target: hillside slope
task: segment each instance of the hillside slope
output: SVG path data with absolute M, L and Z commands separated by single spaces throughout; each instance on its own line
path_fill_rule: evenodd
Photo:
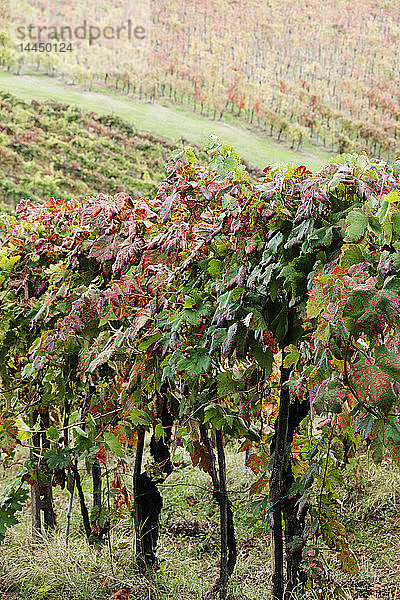
M 248 163 L 261 168 L 278 161 L 302 164 L 313 170 L 321 169 L 328 161 L 332 154 L 309 144 L 304 144 L 302 150 L 298 152 L 260 132 L 210 119 L 193 113 L 193 111 L 174 105 L 165 106 L 155 103 L 136 101 L 132 98 L 103 89 L 99 92 L 84 91 L 78 86 L 67 85 L 53 78 L 35 74 L 20 76 L 0 71 L 0 88 L 27 100 L 41 101 L 50 100 L 71 104 L 85 110 L 91 110 L 103 115 L 112 113 L 134 125 L 139 130 L 174 141 L 184 138 L 192 144 L 202 145 L 210 134 L 215 134 L 229 143 L 235 148 L 240 150 L 241 155 Z
M 86 113 L 77 108 L 56 102 L 39 103 L 35 101 L 28 103 L 6 92 L 0 92 L 0 201 L 15 205 L 22 197 L 40 201 L 50 197 L 63 197 L 82 196 L 101 192 L 112 194 L 123 190 L 133 196 L 152 195 L 163 177 L 165 162 L 177 146 L 170 142 L 156 138 L 149 134 L 138 134 L 132 125 L 115 116 L 101 116 L 94 113 Z

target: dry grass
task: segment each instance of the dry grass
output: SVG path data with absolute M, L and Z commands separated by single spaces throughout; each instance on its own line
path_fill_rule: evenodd
M 27 513 L 22 524 L 10 532 L 0 554 L 0 598 L 10 600 L 106 600 L 119 588 L 128 584 L 132 590 L 131 600 L 198 600 L 218 576 L 218 513 L 213 501 L 208 476 L 187 466 L 171 475 L 163 489 L 164 507 L 159 548 L 160 570 L 145 577 L 139 575 L 133 561 L 132 522 L 128 515 L 113 528 L 111 538 L 112 559 L 108 546 L 90 547 L 81 533 L 79 510 L 75 509 L 72 535 L 67 548 L 65 544 L 62 509 L 65 505 L 65 498 L 58 496 L 60 530 L 50 537 L 44 537 L 40 545 L 34 547 L 30 541 Z M 400 536 L 399 519 L 400 497 L 400 471 L 388 462 L 376 467 L 362 458 L 356 479 L 352 471 L 347 474 L 343 494 L 342 517 L 350 533 L 351 543 L 359 561 L 360 572 L 353 576 L 345 576 L 339 571 L 335 557 L 324 549 L 326 568 L 324 577 L 311 588 L 293 595 L 293 600 L 307 599 L 336 600 L 400 600 Z M 259 520 L 252 518 L 247 489 L 255 477 L 243 465 L 243 456 L 231 453 L 228 458 L 230 477 L 228 485 L 234 505 L 238 543 L 238 562 L 231 584 L 231 600 L 248 600 L 269 599 L 270 578 L 269 537 Z

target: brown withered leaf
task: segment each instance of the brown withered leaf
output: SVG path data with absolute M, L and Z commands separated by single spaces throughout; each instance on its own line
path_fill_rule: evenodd
M 125 586 L 119 590 L 112 595 L 109 599 L 110 600 L 129 600 L 131 596 L 131 590 L 129 587 Z
M 199 501 L 194 498 L 189 496 L 186 499 L 187 502 L 190 507 L 195 506 L 198 502 Z

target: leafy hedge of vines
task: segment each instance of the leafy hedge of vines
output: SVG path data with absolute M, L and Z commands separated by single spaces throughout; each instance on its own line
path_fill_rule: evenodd
M 28 446 L 42 424 L 39 414 L 50 413 L 46 434 L 51 446 L 34 462 L 31 457 L 0 499 L 0 536 L 13 524 L 25 498 L 24 484 L 49 480 L 73 488 L 75 460 L 115 462 L 126 471 L 127 451 L 136 445 L 138 432 L 151 431 L 157 441 L 170 436 L 161 421 L 159 390 L 163 390 L 176 425 L 169 448 L 177 461 L 181 445 L 190 453 L 194 465 L 212 474 L 208 441 L 221 433 L 241 440 L 240 450 L 253 449 L 249 464 L 259 478 L 250 491 L 260 515 L 268 516 L 273 508 L 268 490 L 270 469 L 274 464 L 274 430 L 282 390 L 288 390 L 291 404 L 298 403 L 306 415 L 287 444 L 285 469 L 290 462 L 293 482 L 289 490 L 281 487 L 276 502 L 295 497 L 297 512 L 308 511 L 300 542 L 310 576 L 318 566 L 314 545 L 319 536 L 336 553 L 344 571 L 353 572 L 358 568 L 340 521 L 336 489 L 349 443 L 356 447 L 368 440 L 378 461 L 388 452 L 395 464 L 400 461 L 400 425 L 398 415 L 400 371 L 399 335 L 400 299 L 400 200 L 399 163 L 390 166 L 362 155 L 340 156 L 316 174 L 290 164 L 267 167 L 261 180 L 255 185 L 237 153 L 214 137 L 206 149 L 209 161 L 201 165 L 191 147 L 167 162 L 166 175 L 153 199 L 132 199 L 126 194 L 88 196 L 82 200 L 51 199 L 41 205 L 27 199 L 19 204 L 16 217 L 1 217 L 0 283 L 1 287 L 0 364 L 2 410 L 0 430 L 0 446 L 11 465 L 17 446 Z M 164 476 L 158 462 L 148 468 L 157 481 Z M 29 427 L 29 414 L 36 414 L 36 422 Z

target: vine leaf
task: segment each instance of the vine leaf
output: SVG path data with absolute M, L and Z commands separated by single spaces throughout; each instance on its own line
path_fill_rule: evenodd
M 400 466 L 400 424 L 398 419 L 392 419 L 387 427 L 386 433 L 387 435 L 387 447 L 389 451 L 389 454 L 397 465 Z
M 320 530 L 324 541 L 331 550 L 336 550 L 337 554 L 342 570 L 346 573 L 352 574 L 357 573 L 359 569 L 356 558 L 349 546 L 344 526 L 337 520 L 337 510 L 339 507 L 337 501 L 324 494 L 322 508 L 320 512 Z
M 264 331 L 267 327 L 266 321 L 260 311 L 253 307 L 252 309 L 243 320 L 243 322 L 246 326 L 252 330 L 260 330 Z
M 242 387 L 242 381 L 235 380 L 230 372 L 222 372 L 217 374 L 217 389 L 218 397 L 222 397 L 227 396 L 234 393 L 238 393 Z
M 392 221 L 393 231 L 398 235 L 400 235 L 400 211 L 398 210 L 396 210 L 392 215 Z
M 209 354 L 210 355 L 212 355 L 219 346 L 224 342 L 227 337 L 228 332 L 224 329 L 216 329 L 216 330 L 212 332 L 211 339 Z
M 252 340 L 249 350 L 249 354 L 255 358 L 260 367 L 265 369 L 266 376 L 271 375 L 274 357 L 272 350 L 268 347 L 264 352 L 260 345 L 254 340 Z
M 229 327 L 226 338 L 222 345 L 221 350 L 223 355 L 227 358 L 231 357 L 236 346 L 236 341 L 235 336 L 238 329 L 238 323 L 234 323 Z
M 0 541 L 3 541 L 6 533 L 6 530 L 18 523 L 18 518 L 15 516 L 17 512 L 22 511 L 24 503 L 25 503 L 28 497 L 28 491 L 20 487 L 20 480 L 19 478 L 6 486 L 0 497 Z
M 188 347 L 187 352 L 189 356 L 182 359 L 178 362 L 177 367 L 177 371 L 185 371 L 190 377 L 198 375 L 203 372 L 207 372 L 210 366 L 211 362 L 210 356 L 200 353 L 200 349 L 196 349 L 192 347 Z
M 342 411 L 342 405 L 347 396 L 347 393 L 338 380 L 324 380 L 318 388 L 312 400 L 312 406 L 314 411 L 318 414 L 330 412 L 336 414 L 340 414 Z
M 103 262 L 114 259 L 117 253 L 117 247 L 113 235 L 103 235 L 94 241 L 90 251 L 87 258 L 93 258 L 100 262 Z
M 361 262 L 362 258 L 362 254 L 361 250 L 359 246 L 355 244 L 346 244 L 342 246 L 341 255 L 341 266 L 345 269 L 349 269 L 353 264 L 357 264 Z
M 372 407 L 377 407 L 381 409 L 387 413 L 391 408 L 395 399 L 391 385 L 392 379 L 390 375 L 384 372 L 375 364 L 371 364 L 370 359 L 363 358 L 359 362 L 353 365 L 350 377 L 350 382 L 356 393 L 358 401 L 367 406 Z
M 352 210 L 348 215 L 346 221 L 346 236 L 345 241 L 352 242 L 358 242 L 364 235 L 368 225 L 368 216 L 364 213 L 358 210 Z
M 62 448 L 58 450 L 52 449 L 47 450 L 44 456 L 46 462 L 50 470 L 61 469 L 65 468 L 71 465 L 72 462 L 71 457 L 71 448 Z
M 164 225 L 170 218 L 170 214 L 175 202 L 175 201 L 178 197 L 178 193 L 179 192 L 175 191 L 169 195 L 163 203 L 161 210 L 162 222 Z
M 298 348 L 294 345 L 292 344 L 287 348 L 285 357 L 283 362 L 283 366 L 286 368 L 292 367 L 290 366 L 296 367 L 300 357 L 300 354 Z
M 267 457 L 259 455 L 253 452 L 249 457 L 247 461 L 247 466 L 252 470 L 254 474 L 259 475 L 269 469 L 268 468 L 269 462 Z
M 381 346 L 375 349 L 375 358 L 377 366 L 379 366 L 380 370 L 387 374 L 400 383 L 400 353 L 393 352 L 388 350 L 385 346 Z
M 388 290 L 379 290 L 370 300 L 367 305 L 364 313 L 358 319 L 356 323 L 359 331 L 365 331 L 371 338 L 383 332 L 386 326 L 395 327 L 400 317 L 400 297 Z
M 18 438 L 18 427 L 13 419 L 0 419 L 0 448 L 9 456 L 11 455 L 19 442 Z
M 118 331 L 110 337 L 107 343 L 102 352 L 101 352 L 92 360 L 87 369 L 91 373 L 95 371 L 96 368 L 110 360 L 116 349 L 120 347 L 124 339 L 124 335 L 122 332 Z
M 347 329 L 343 321 L 341 320 L 337 320 L 336 323 L 330 323 L 328 333 L 328 346 L 334 356 L 339 360 L 343 360 L 344 355 L 345 351 L 345 347 L 348 342 L 349 337 Z
M 114 455 L 121 459 L 126 459 L 126 454 L 119 440 L 114 434 L 106 431 L 103 435 L 105 444 Z
M 137 313 L 134 319 L 132 326 L 132 330 L 131 334 L 133 340 L 138 333 L 148 322 L 152 318 L 150 309 L 144 308 L 139 312 Z
M 310 291 L 306 307 L 307 319 L 317 318 L 327 306 L 329 301 L 329 294 L 328 289 L 332 288 L 333 282 L 329 283 L 328 276 L 324 275 L 324 276 L 315 277 L 312 289 Z
M 258 480 L 251 485 L 249 492 L 249 496 L 251 497 L 257 494 L 260 494 L 268 487 L 269 483 L 269 478 L 267 473 L 264 473 Z
M 352 319 L 356 319 L 362 315 L 368 302 L 371 298 L 372 289 L 354 289 L 350 294 L 344 307 L 343 312 L 343 317 L 347 317 Z
M 3 451 L 9 456 L 11 455 L 19 442 L 16 439 L 12 434 L 7 431 L 5 431 L 0 434 L 0 446 L 2 451 Z
M 193 466 L 197 466 L 203 471 L 209 474 L 211 471 L 209 454 L 205 446 L 198 441 L 196 439 L 193 443 L 193 451 L 191 454 L 192 462 Z

